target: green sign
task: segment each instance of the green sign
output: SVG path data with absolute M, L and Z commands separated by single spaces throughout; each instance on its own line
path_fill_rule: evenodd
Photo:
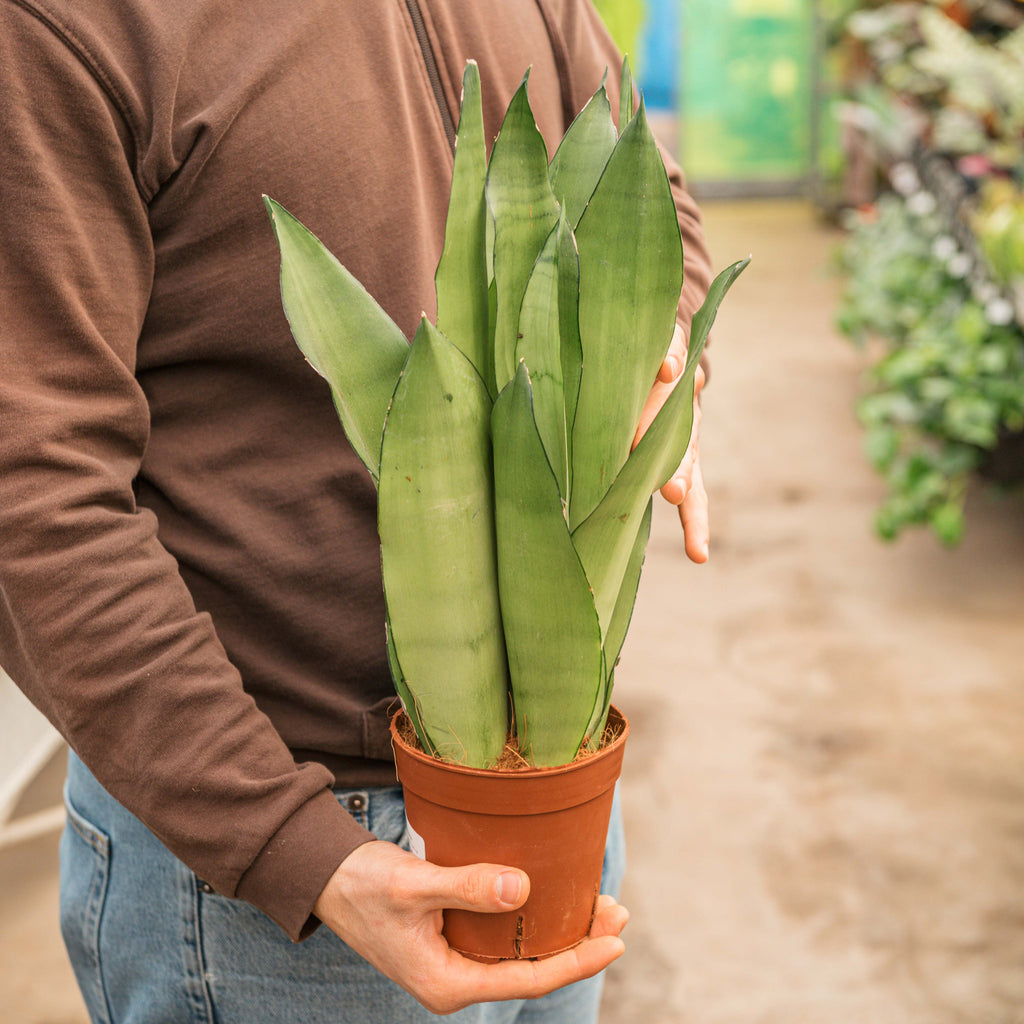
M 696 183 L 788 181 L 807 177 L 811 155 L 813 13 L 811 0 L 688 0 L 683 6 L 683 46 L 681 94 L 682 120 L 682 163 L 690 179 Z

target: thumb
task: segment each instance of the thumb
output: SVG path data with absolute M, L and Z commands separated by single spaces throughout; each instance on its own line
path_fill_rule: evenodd
M 420 862 L 432 869 L 430 878 L 424 877 L 423 899 L 434 909 L 450 908 L 493 913 L 510 911 L 522 905 L 528 897 L 530 886 L 529 877 L 522 870 L 490 864 L 477 864 L 455 868 L 447 868 Z

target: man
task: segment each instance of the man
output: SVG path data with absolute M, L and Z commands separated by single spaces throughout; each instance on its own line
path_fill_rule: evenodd
M 479 61 L 489 138 L 528 65 L 536 120 L 551 148 L 618 56 L 587 0 L 382 0 L 378 3 L 231 1 L 0 0 L 1 129 L 0 186 L 0 662 L 72 745 L 62 872 L 62 925 L 78 980 L 96 1021 L 419 1021 L 463 1007 L 464 1021 L 587 1019 L 595 1015 L 599 985 L 561 988 L 597 973 L 621 952 L 625 911 L 609 899 L 584 945 L 549 961 L 482 966 L 452 954 L 439 934 L 442 906 L 506 911 L 527 898 L 528 878 L 496 865 L 440 870 L 397 847 L 404 826 L 385 724 L 394 695 L 387 670 L 372 483 L 345 441 L 326 388 L 301 360 L 280 310 L 276 249 L 259 194 L 270 193 L 310 226 L 410 335 L 423 308 L 430 312 L 451 171 L 450 127 L 465 59 Z M 675 169 L 673 181 L 688 260 L 679 320 L 686 325 L 709 280 L 697 213 Z M 706 558 L 706 503 L 694 449 L 667 493 L 681 505 L 689 555 Z M 533 1004 L 478 1005 L 540 996 L 562 990 Z

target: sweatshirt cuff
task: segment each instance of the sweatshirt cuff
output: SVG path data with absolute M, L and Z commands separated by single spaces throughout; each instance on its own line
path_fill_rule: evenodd
M 257 907 L 283 929 L 293 941 L 298 942 L 312 934 L 321 923 L 313 914 L 313 906 L 337 867 L 356 848 L 375 839 L 374 835 L 356 822 L 340 805 L 330 790 L 324 790 L 302 805 L 282 824 L 241 878 L 235 896 Z

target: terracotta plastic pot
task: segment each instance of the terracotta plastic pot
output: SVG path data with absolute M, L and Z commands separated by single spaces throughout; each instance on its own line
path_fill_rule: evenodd
M 629 722 L 613 706 L 608 723 L 619 731 L 615 740 L 593 755 L 565 766 L 505 772 L 469 768 L 441 762 L 404 742 L 398 724 L 405 712 L 396 715 L 391 724 L 398 774 L 403 787 L 413 851 L 442 867 L 485 862 L 518 867 L 528 874 L 532 885 L 527 903 L 514 912 L 491 914 L 446 909 L 444 933 L 450 946 L 464 955 L 483 961 L 546 957 L 577 945 L 589 933 L 599 892 L 604 850 L 615 784 L 620 774 Z

